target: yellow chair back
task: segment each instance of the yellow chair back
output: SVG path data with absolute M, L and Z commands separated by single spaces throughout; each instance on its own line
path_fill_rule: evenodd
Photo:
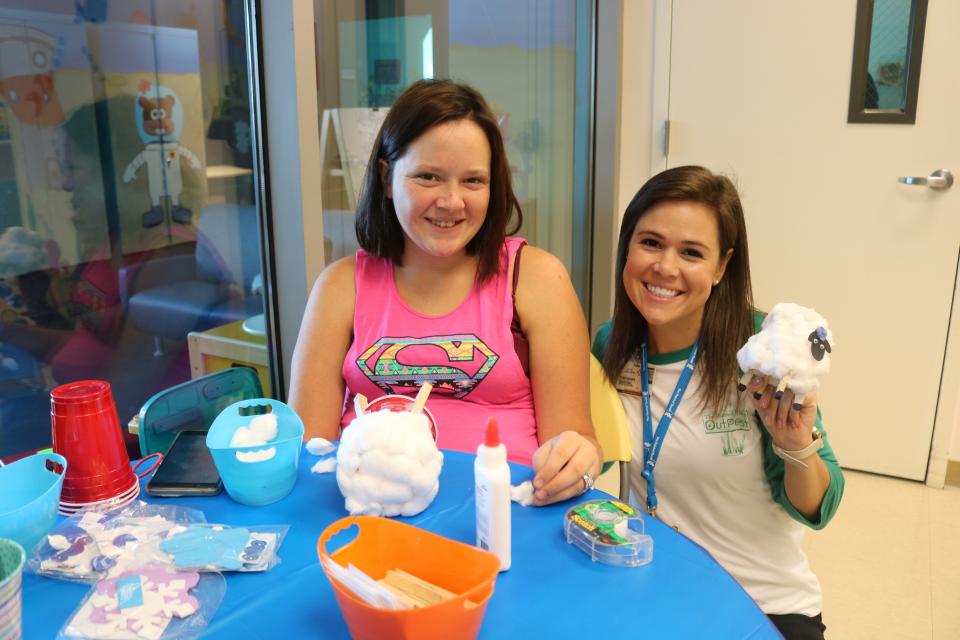
M 627 465 L 631 459 L 631 446 L 627 418 L 618 393 L 614 387 L 605 377 L 599 361 L 591 353 L 590 360 L 590 387 L 591 417 L 597 438 L 603 450 L 605 463 L 619 463 L 620 479 L 620 500 L 628 500 Z M 605 464 L 604 471 L 613 465 Z

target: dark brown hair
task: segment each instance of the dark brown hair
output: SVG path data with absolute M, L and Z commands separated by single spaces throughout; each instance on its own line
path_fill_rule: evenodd
M 628 297 L 623 281 L 623 274 L 636 225 L 646 212 L 659 203 L 671 201 L 687 201 L 702 204 L 714 212 L 717 221 L 721 259 L 731 248 L 732 252 L 723 277 L 713 289 L 706 303 L 700 334 L 700 353 L 698 364 L 703 380 L 702 408 L 721 409 L 731 385 L 736 383 L 739 371 L 736 356 L 737 351 L 754 332 L 754 313 L 745 222 L 741 203 L 736 188 L 728 178 L 698 166 L 682 166 L 666 170 L 651 178 L 638 192 L 626 208 L 621 226 L 617 253 L 614 312 L 612 326 L 603 360 L 603 367 L 607 377 L 614 382 L 626 364 L 638 351 L 647 331 L 647 323 Z
M 511 184 L 511 175 L 500 130 L 493 113 L 480 93 L 471 87 L 448 80 L 420 80 L 409 86 L 398 98 L 390 109 L 375 140 L 362 186 L 355 219 L 355 230 L 360 247 L 374 256 L 391 259 L 395 264 L 401 264 L 404 250 L 404 233 L 397 219 L 393 202 L 386 194 L 385 185 L 389 183 L 395 162 L 403 156 L 408 146 L 430 128 L 448 122 L 465 119 L 475 122 L 484 132 L 491 150 L 490 197 L 486 217 L 480 229 L 466 246 L 468 254 L 478 256 L 478 279 L 482 281 L 494 275 L 500 268 L 499 254 L 505 236 L 518 230 L 522 222 L 522 213 Z M 389 167 L 385 177 L 381 178 L 379 160 L 385 161 Z M 516 215 L 516 226 L 508 232 L 507 226 L 514 211 Z

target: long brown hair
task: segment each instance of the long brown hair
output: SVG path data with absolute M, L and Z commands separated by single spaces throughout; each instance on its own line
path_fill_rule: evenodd
M 647 323 L 628 297 L 623 281 L 623 274 L 636 224 L 651 207 L 666 201 L 687 201 L 702 204 L 714 212 L 717 222 L 721 257 L 733 249 L 724 274 L 718 285 L 713 288 L 705 306 L 699 341 L 700 355 L 697 365 L 703 378 L 702 405 L 716 411 L 721 409 L 731 385 L 735 384 L 739 371 L 735 353 L 754 332 L 754 313 L 745 222 L 741 202 L 735 186 L 728 178 L 698 166 L 682 166 L 666 170 L 651 178 L 638 192 L 626 208 L 620 229 L 617 256 L 613 323 L 603 360 L 605 375 L 615 382 L 623 368 L 636 353 L 647 332 Z
M 448 122 L 465 119 L 475 122 L 484 132 L 491 150 L 490 197 L 485 219 L 480 229 L 467 245 L 467 254 L 478 256 L 478 279 L 482 281 L 494 275 L 500 268 L 499 253 L 506 235 L 516 233 L 522 223 L 522 213 L 511 184 L 511 174 L 500 130 L 494 115 L 481 94 L 471 87 L 448 80 L 428 80 L 416 81 L 401 94 L 390 109 L 375 140 L 363 182 L 356 212 L 355 229 L 359 246 L 374 256 L 391 259 L 395 264 L 401 264 L 404 250 L 404 233 L 397 218 L 392 199 L 387 197 L 385 187 L 389 183 L 395 162 L 403 156 L 408 146 L 430 128 Z M 390 167 L 382 179 L 379 167 L 381 159 Z M 516 226 L 508 232 L 507 228 L 512 213 L 516 213 Z

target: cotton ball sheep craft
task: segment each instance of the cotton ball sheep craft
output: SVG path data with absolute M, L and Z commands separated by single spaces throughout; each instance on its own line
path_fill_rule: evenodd
M 795 395 L 792 409 L 801 410 L 805 396 L 819 387 L 819 376 L 829 372 L 832 349 L 834 338 L 826 320 L 814 310 L 791 303 L 778 303 L 763 320 L 760 332 L 750 337 L 737 354 L 738 365 L 744 373 L 739 382 L 738 389 L 743 392 L 751 378 L 757 375 L 766 377 L 770 384 L 776 383 L 775 399 L 780 399 L 785 389 L 790 389 Z
M 343 431 L 337 453 L 337 481 L 345 500 L 345 507 L 351 515 L 413 516 L 424 510 L 434 500 L 439 488 L 439 477 L 443 462 L 443 455 L 436 446 L 428 417 L 422 411 L 431 386 L 425 383 L 418 394 L 411 411 L 366 411 L 366 399 L 358 393 L 355 400 L 357 416 Z

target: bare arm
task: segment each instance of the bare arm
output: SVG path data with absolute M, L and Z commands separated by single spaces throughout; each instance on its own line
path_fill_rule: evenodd
M 305 426 L 305 438 L 322 437 L 331 440 L 339 439 L 339 427 L 345 387 L 341 372 L 342 363 L 351 343 L 355 300 L 354 258 L 349 256 L 328 266 L 316 280 L 308 300 L 292 360 L 292 375 L 289 398 L 289 403 L 302 419 Z
M 530 344 L 530 369 L 540 447 L 533 456 L 535 496 L 537 505 L 557 502 L 580 494 L 584 487 L 583 474 L 596 478 L 601 468 L 602 456 L 590 418 L 589 391 L 589 341 L 585 319 L 574 290 L 563 264 L 552 255 L 529 245 L 522 252 L 516 302 L 522 328 Z

